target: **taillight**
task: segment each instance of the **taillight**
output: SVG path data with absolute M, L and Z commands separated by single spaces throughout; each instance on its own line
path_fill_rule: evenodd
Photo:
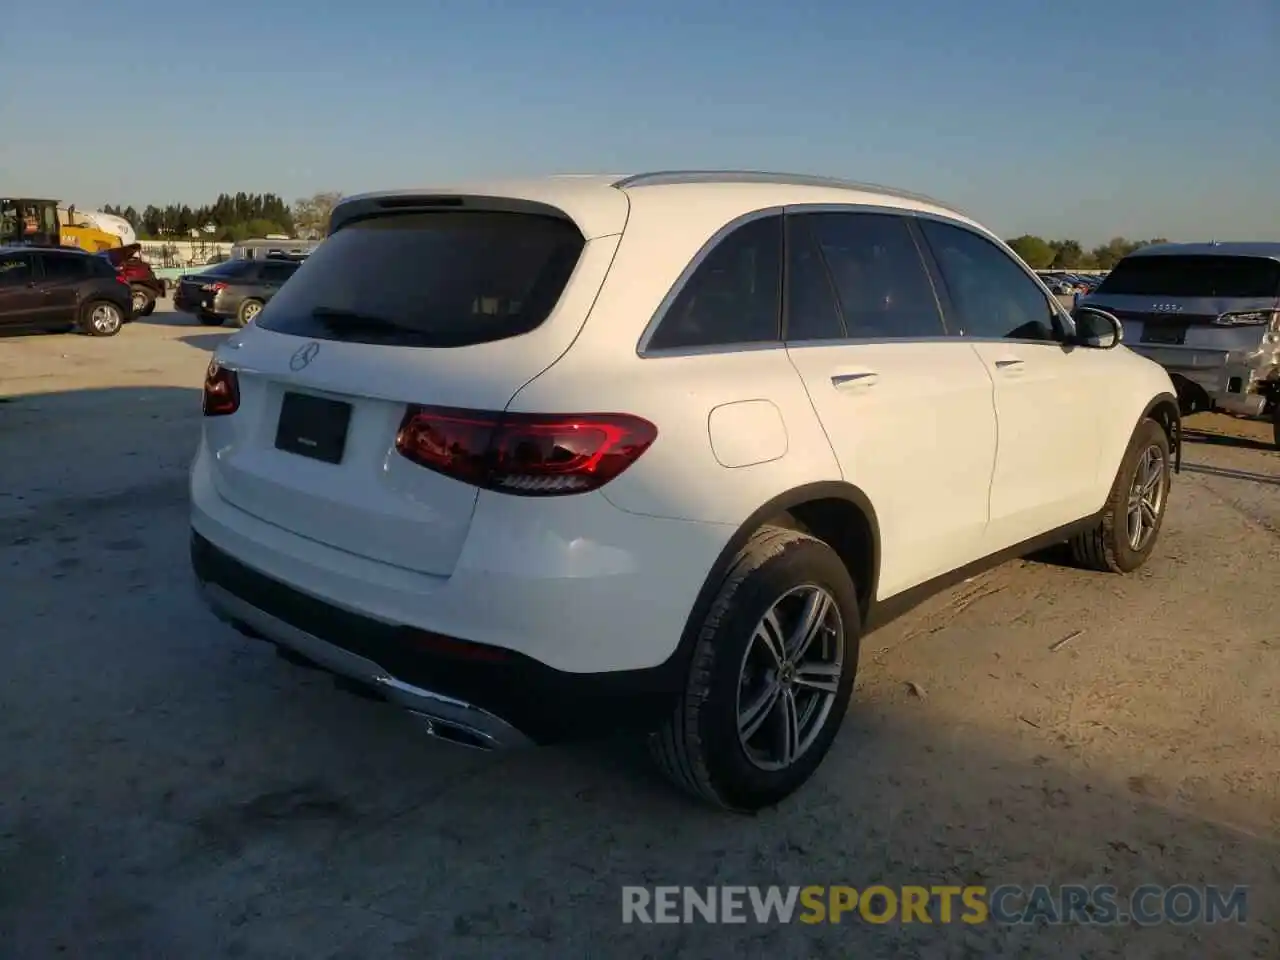
M 442 408 L 411 407 L 406 413 L 396 438 L 396 451 L 416 464 L 479 487 L 523 496 L 550 496 L 572 494 L 597 489 L 622 473 L 644 453 L 657 437 L 657 427 L 642 418 L 621 414 L 545 415 L 485 412 Z
M 211 283 L 203 284 L 200 289 L 203 291 L 216 293 L 224 289 L 228 286 L 225 282 L 215 282 Z
M 202 409 L 205 416 L 220 416 L 234 414 L 238 409 L 240 400 L 237 375 L 234 371 L 223 366 L 215 359 L 209 363 L 203 389 Z

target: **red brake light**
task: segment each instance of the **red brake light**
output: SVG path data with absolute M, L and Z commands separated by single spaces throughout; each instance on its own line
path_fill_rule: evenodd
M 216 359 L 210 362 L 204 383 L 202 406 L 204 416 L 220 416 L 233 414 L 238 410 L 240 399 L 236 372 L 221 366 Z
M 201 290 L 208 292 L 218 292 L 224 289 L 228 286 L 225 282 L 217 282 L 209 283 L 202 285 Z
M 586 414 L 576 415 L 506 414 L 442 408 L 410 407 L 402 421 L 395 443 L 398 452 L 414 463 L 478 487 L 524 496 L 551 496 L 578 493 L 599 488 L 622 473 L 644 453 L 657 437 L 657 427 L 642 418 L 621 414 Z

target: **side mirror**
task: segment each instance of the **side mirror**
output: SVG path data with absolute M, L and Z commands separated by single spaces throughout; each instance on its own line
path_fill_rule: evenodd
M 1123 341 L 1123 326 L 1119 318 L 1110 313 L 1095 307 L 1079 306 L 1072 311 L 1072 318 L 1076 332 L 1073 342 L 1081 346 L 1099 349 L 1110 349 L 1120 345 Z

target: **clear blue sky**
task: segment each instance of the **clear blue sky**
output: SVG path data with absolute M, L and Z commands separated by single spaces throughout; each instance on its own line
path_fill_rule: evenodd
M 1030 0 L 788 0 L 784 2 L 481 0 L 143 2 L 139 0 L 11 1 L 0 41 L 0 193 L 49 195 L 84 206 L 211 201 L 219 191 L 271 191 L 291 199 L 320 189 L 359 190 L 428 184 L 466 176 L 708 167 L 783 169 L 852 177 L 933 193 L 961 205 L 1006 236 L 1027 232 L 1099 242 L 1109 237 L 1280 238 L 1280 0 L 1087 0 L 1040 5 Z

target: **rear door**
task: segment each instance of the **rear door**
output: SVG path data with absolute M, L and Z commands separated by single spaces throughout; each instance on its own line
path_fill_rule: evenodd
M 0 251 L 0 324 L 15 326 L 33 326 L 41 323 L 44 305 L 43 293 L 39 285 L 38 265 L 33 254 L 25 251 Z
M 76 323 L 81 287 L 89 277 L 90 258 L 86 255 L 45 252 L 37 256 L 43 270 L 41 285 L 43 296 L 41 324 L 51 326 L 66 326 Z
M 999 438 L 985 554 L 995 552 L 1079 519 L 1101 506 L 1098 487 L 1101 425 L 1111 413 L 1110 394 L 1117 370 L 1109 351 L 1065 348 L 1061 310 L 1027 269 L 988 238 L 961 224 L 921 218 L 919 225 L 940 270 L 950 323 L 983 361 L 995 386 L 995 405 Z
M 887 213 L 819 212 L 789 214 L 786 335 L 788 353 L 801 375 L 847 480 L 863 490 L 876 510 L 881 536 L 880 597 L 887 597 L 969 563 L 981 555 L 997 444 L 991 380 L 982 362 L 962 340 L 947 335 L 937 297 L 907 218 Z
M 297 271 L 299 264 L 285 261 L 266 261 L 261 266 L 259 280 L 261 296 L 264 302 L 269 301 L 292 276 Z
M 218 351 L 219 360 L 238 371 L 241 405 L 236 415 L 205 420 L 205 437 L 217 491 L 229 503 L 268 522 L 351 553 L 420 572 L 447 576 L 452 571 L 470 524 L 478 488 L 409 462 L 394 451 L 397 432 L 410 405 L 447 407 L 465 424 L 469 410 L 503 411 L 519 389 L 552 364 L 573 342 L 601 285 L 617 245 L 616 235 L 586 241 L 573 223 L 561 217 L 479 210 L 383 215 L 356 221 L 330 236 L 282 288 L 253 323 Z

